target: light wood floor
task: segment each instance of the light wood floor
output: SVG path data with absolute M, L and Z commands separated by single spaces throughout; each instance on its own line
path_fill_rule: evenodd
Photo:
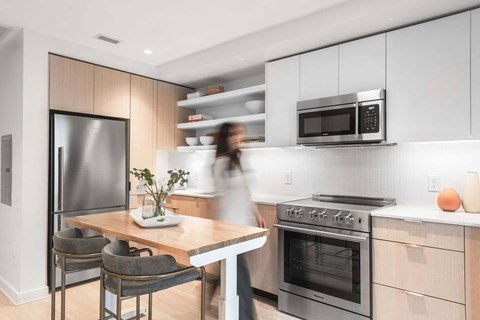
M 199 319 L 200 305 L 200 281 L 193 282 L 171 288 L 154 294 L 153 311 L 153 319 L 172 320 L 180 320 Z M 66 320 L 97 320 L 99 317 L 99 282 L 92 282 L 67 289 Z M 0 291 L 0 320 L 50 320 L 50 297 L 33 302 L 16 306 L 5 296 Z M 257 320 L 298 320 L 298 319 L 282 313 L 276 309 L 276 303 L 260 297 L 256 297 L 254 301 L 258 316 Z M 207 312 L 207 320 L 218 319 L 218 291 L 212 301 L 212 306 Z M 122 309 L 127 309 L 134 306 L 134 299 L 130 299 L 122 303 Z M 57 319 L 60 319 L 60 292 L 57 292 Z M 146 296 L 142 298 L 142 306 L 146 306 L 148 301 Z

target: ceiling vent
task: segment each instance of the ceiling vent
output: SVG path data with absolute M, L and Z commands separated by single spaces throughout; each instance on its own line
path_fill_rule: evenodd
M 10 28 L 3 26 L 0 25 L 0 41 L 10 30 Z
M 115 45 L 121 42 L 121 41 L 105 36 L 106 35 L 97 34 L 94 38 L 111 43 L 111 44 L 115 44 Z

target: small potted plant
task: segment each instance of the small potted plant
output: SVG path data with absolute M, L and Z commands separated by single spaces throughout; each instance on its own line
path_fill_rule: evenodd
M 144 200 L 144 207 L 142 213 L 142 217 L 145 219 L 165 215 L 165 200 L 166 196 L 172 193 L 175 185 L 178 184 L 183 185 L 187 183 L 189 172 L 181 169 L 168 170 L 169 178 L 166 183 L 161 183 L 156 180 L 154 174 L 152 174 L 150 170 L 146 168 L 142 169 L 133 168 L 133 169 L 130 173 L 134 175 L 139 181 L 139 189 L 143 191 L 150 196 L 150 200 L 146 197 Z

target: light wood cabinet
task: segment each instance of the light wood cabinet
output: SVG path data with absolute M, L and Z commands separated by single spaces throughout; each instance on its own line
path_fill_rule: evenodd
M 206 218 L 208 213 L 208 205 L 209 199 L 205 198 L 186 196 L 172 195 L 167 197 L 166 201 L 166 205 L 167 209 L 177 214 L 186 215 L 203 218 Z
M 157 81 L 157 108 L 158 112 L 157 119 L 157 150 L 176 150 L 176 147 L 186 145 L 185 137 L 191 136 L 195 136 L 195 131 L 177 129 L 177 124 L 180 123 L 188 122 L 188 116 L 195 113 L 195 111 L 189 109 L 177 107 L 177 101 L 185 100 L 187 93 L 189 93 L 193 90 L 159 81 Z
M 472 139 L 480 139 L 480 68 L 480 8 L 471 12 L 471 89 L 471 93 L 472 131 Z
M 466 284 L 466 320 L 480 320 L 480 228 L 470 227 L 465 227 L 465 250 Z
M 132 75 L 131 78 L 131 105 L 130 128 L 130 170 L 137 168 L 139 169 L 148 168 L 154 172 L 156 164 L 155 160 L 156 150 L 156 94 L 155 81 L 148 78 Z M 130 173 L 130 181 L 131 191 L 135 192 L 139 181 Z
M 86 63 L 54 55 L 49 55 L 49 105 L 50 109 L 92 114 L 94 109 L 93 106 L 94 101 L 93 97 L 94 71 L 93 65 Z
M 99 115 L 123 118 L 130 118 L 130 74 L 128 73 L 94 65 L 94 114 Z
M 338 95 L 339 89 L 339 46 L 334 46 L 329 48 L 314 51 L 300 55 L 300 100 L 306 100 Z
M 375 36 L 369 37 L 354 41 L 349 42 L 339 45 L 338 82 L 338 95 L 346 94 L 376 89 L 381 89 L 385 88 L 386 82 L 386 34 L 380 34 Z
M 470 11 L 387 33 L 387 138 L 389 142 L 426 141 L 438 141 L 466 139 L 470 138 Z
M 373 284 L 373 319 L 378 320 L 465 320 L 465 306 L 461 304 L 451 302 L 431 297 L 414 294 L 401 290 L 376 284 Z
M 373 258 L 373 282 L 376 283 L 435 297 L 459 303 L 465 304 L 464 265 L 464 254 L 460 252 L 387 241 L 379 240 L 372 240 Z
M 464 252 L 464 227 L 460 226 L 444 224 L 415 221 L 407 221 L 399 219 L 395 219 L 379 217 L 374 217 L 372 224 L 372 238 L 412 244 L 423 246 L 454 250 Z
M 258 206 L 260 212 L 266 220 L 267 228 L 271 231 L 264 246 L 256 250 L 247 253 L 246 256 L 250 272 L 252 287 L 276 295 L 278 294 L 278 230 L 273 226 L 277 221 L 277 215 L 276 206 L 268 205 L 258 205 Z
M 373 317 L 378 320 L 417 319 L 427 320 L 450 319 L 480 319 L 474 315 L 480 313 L 480 277 L 475 276 L 480 265 L 480 232 L 475 228 L 467 228 L 463 226 L 424 222 L 412 222 L 393 218 L 373 217 L 372 246 L 373 306 Z
M 268 119 L 266 123 L 266 142 L 269 147 L 275 147 L 292 146 L 296 145 L 296 121 L 293 120 L 296 118 L 296 104 L 299 99 L 300 63 L 299 55 L 288 58 L 272 62 L 266 64 L 266 111 Z

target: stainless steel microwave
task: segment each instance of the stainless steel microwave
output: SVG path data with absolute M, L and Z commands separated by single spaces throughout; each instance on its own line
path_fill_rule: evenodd
M 373 90 L 331 97 L 301 101 L 297 102 L 297 144 L 302 145 L 323 145 L 346 144 L 373 143 L 380 143 L 386 141 L 386 130 L 385 89 Z

